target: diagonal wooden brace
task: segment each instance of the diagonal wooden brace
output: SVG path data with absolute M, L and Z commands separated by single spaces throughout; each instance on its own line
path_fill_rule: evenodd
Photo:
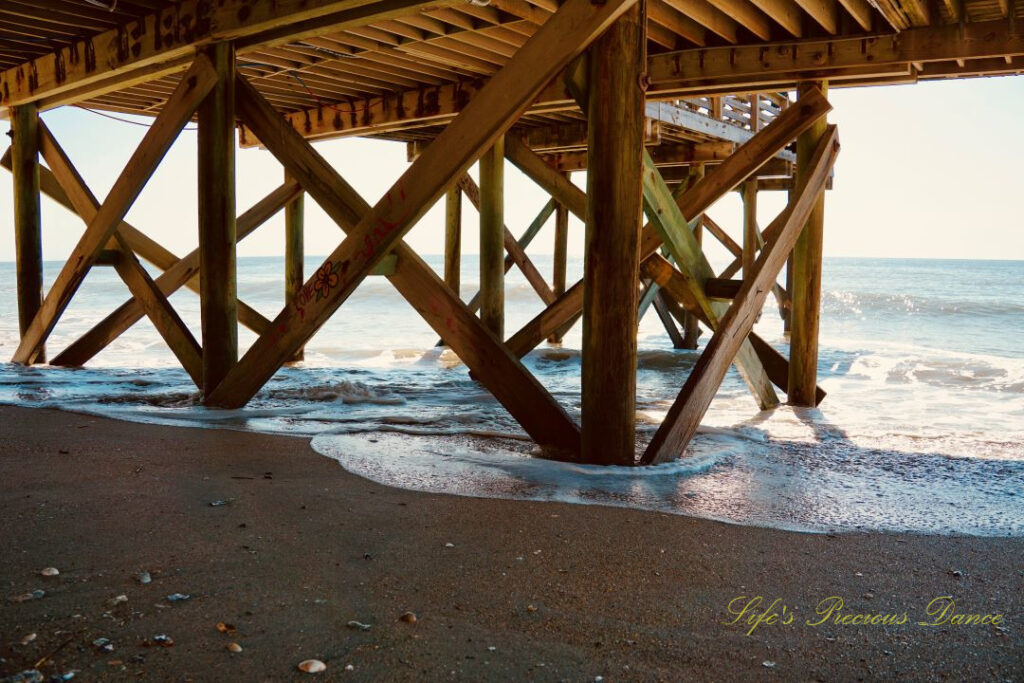
M 25 333 L 12 359 L 16 363 L 31 363 L 87 274 L 93 263 L 179 133 L 216 81 L 217 76 L 206 57 L 198 56 L 173 93 L 149 129 L 61 270 L 31 325 Z
M 81 366 L 138 321 L 145 314 L 140 302 L 133 298 L 127 301 L 53 359 L 50 364 L 65 366 Z M 239 242 L 254 231 L 301 193 L 301 189 L 295 181 L 287 181 L 237 218 L 237 238 Z M 199 272 L 199 252 L 197 248 L 172 264 L 155 280 L 155 284 L 165 296 L 169 296 L 182 287 L 194 284 Z M 264 332 L 271 322 L 239 300 L 239 319 L 258 334 Z
M 551 304 L 556 297 L 541 274 L 536 268 L 507 226 L 504 226 L 504 244 L 508 257 L 520 270 L 545 304 Z M 473 206 L 479 211 L 480 207 L 480 191 L 478 186 L 468 174 L 463 174 L 457 182 Z
M 685 450 L 719 387 L 733 358 L 747 337 L 764 302 L 795 243 L 817 199 L 824 187 L 839 150 L 838 137 L 835 126 L 829 126 L 809 165 L 810 170 L 796 189 L 777 239 L 771 241 L 758 257 L 750 277 L 745 279 L 740 291 L 725 315 L 641 459 L 641 464 L 655 464 L 676 458 Z
M 737 150 L 726 160 L 675 200 L 683 216 L 698 216 L 771 159 L 797 136 L 830 110 L 831 106 L 823 94 L 817 92 L 812 96 L 805 97 L 802 104 L 794 104 Z M 506 156 L 528 176 L 579 217 L 585 216 L 586 197 L 579 189 L 520 142 L 510 135 L 506 142 Z M 519 356 L 526 354 L 552 333 L 564 325 L 582 310 L 583 296 L 581 280 L 508 340 L 509 348 Z M 652 226 L 645 226 L 642 234 L 641 259 L 647 258 L 661 246 L 660 236 Z

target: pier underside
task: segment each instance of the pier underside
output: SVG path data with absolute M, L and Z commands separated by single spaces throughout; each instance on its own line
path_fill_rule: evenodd
M 144 316 L 150 319 L 211 407 L 243 407 L 283 364 L 301 359 L 304 345 L 368 276 L 385 276 L 534 440 L 554 457 L 604 464 L 654 464 L 683 454 L 730 366 L 738 368 L 759 410 L 774 408 L 783 392 L 791 405 L 814 406 L 825 397 L 816 384 L 824 200 L 839 149 L 838 131 L 827 123 L 829 88 L 1024 72 L 1024 3 L 1014 0 L 883 0 L 604 0 L 380 1 L 196 0 L 119 2 L 109 11 L 73 0 L 11 1 L 0 8 L 0 106 L 12 124 L 12 143 L 1 163 L 13 173 L 21 341 L 12 361 L 27 364 L 47 362 L 47 339 L 92 266 L 113 266 L 133 296 L 76 342 L 48 357 L 53 366 L 81 366 Z M 183 127 L 192 120 L 199 127 L 198 248 L 181 258 L 123 219 Z M 107 196 L 99 201 L 38 115 L 44 110 L 70 104 L 155 118 Z M 710 338 L 658 431 L 639 457 L 635 448 L 636 324 L 653 306 L 676 348 L 695 348 L 702 327 Z M 235 296 L 235 245 L 281 209 L 286 213 L 286 306 L 271 321 Z M 344 136 L 378 137 L 406 144 L 410 164 L 375 204 L 360 196 L 316 150 L 313 141 Z M 519 360 L 546 340 L 556 341 L 582 319 L 582 407 L 579 425 Z M 50 290 L 42 295 L 40 196 L 45 194 L 81 217 L 86 228 Z M 240 213 L 233 192 L 235 137 L 244 146 L 262 145 L 283 165 L 282 185 Z M 519 237 L 504 222 L 503 174 L 507 159 L 552 198 Z M 315 200 L 341 231 L 337 247 L 308 278 L 302 272 L 303 196 Z M 480 211 L 481 291 L 467 303 L 458 294 L 462 193 Z M 402 239 L 423 215 L 443 198 L 446 208 L 445 273 L 437 274 Z M 546 308 L 520 330 L 504 329 L 503 274 L 514 266 L 520 269 Z M 789 359 L 751 331 L 771 293 L 791 335 Z M 566 229 L 569 213 L 586 223 L 585 276 L 575 285 L 565 282 Z M 550 283 L 529 258 L 526 247 L 552 217 L 556 225 L 555 266 Z M 167 299 L 183 286 L 201 295 L 202 329 L 198 340 Z M 708 214 L 716 201 L 734 190 L 743 194 L 744 222 L 729 233 Z M 787 191 L 787 207 L 763 230 L 755 218 L 758 193 Z M 713 237 L 736 258 L 722 273 L 713 271 L 701 246 Z M 257 332 L 257 342 L 239 354 L 237 324 Z M 570 180 L 576 171 L 587 171 L 586 192 Z M 479 161 L 479 186 L 466 172 Z M 163 272 L 154 279 L 139 259 Z

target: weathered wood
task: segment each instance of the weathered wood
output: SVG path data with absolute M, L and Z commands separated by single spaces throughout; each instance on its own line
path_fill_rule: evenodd
M 389 279 L 438 334 L 451 344 L 452 348 L 532 437 L 542 444 L 579 453 L 579 431 L 565 412 L 550 395 L 482 324 L 461 301 L 404 242 L 398 241 L 395 250 L 399 257 L 396 272 Z M 247 83 L 240 81 L 238 91 L 239 110 L 243 119 L 261 138 L 268 141 L 268 148 L 299 180 L 305 189 L 343 230 L 353 231 L 364 216 L 372 216 L 370 207 L 366 203 Z M 246 397 L 232 397 L 230 402 L 236 406 L 246 401 Z M 262 378 L 252 386 L 259 387 L 266 378 Z
M 742 280 L 725 279 L 717 278 L 710 278 L 705 281 L 705 293 L 711 298 L 729 300 L 734 299 L 740 290 L 742 284 Z
M 128 300 L 52 360 L 52 365 L 69 366 L 80 366 L 84 364 L 128 329 L 145 314 L 141 306 L 134 298 Z M 241 241 L 263 224 L 289 202 L 301 194 L 301 189 L 293 180 L 281 185 L 237 218 L 237 239 Z M 199 274 L 199 250 L 196 249 L 167 267 L 164 273 L 155 280 L 156 285 L 164 296 L 169 296 L 181 287 L 194 283 Z M 247 323 L 258 334 L 262 334 L 271 323 L 255 311 L 250 311 L 254 318 Z M 239 302 L 240 319 L 244 319 L 243 311 L 252 309 Z M 123 237 L 129 234 L 122 225 L 118 230 Z M 260 325 L 256 317 L 265 321 Z M 131 240 L 126 237 L 126 241 L 131 245 Z
M 304 193 L 299 192 L 295 198 L 284 206 L 285 254 L 284 273 L 285 277 L 284 288 L 285 301 L 291 301 L 300 291 L 305 280 L 304 273 L 304 226 L 305 208 Z M 289 362 L 301 362 L 304 358 L 304 348 L 300 347 L 290 358 Z M 291 180 L 286 171 L 284 183 L 288 184 Z
M 13 179 L 13 200 L 18 313 L 20 334 L 24 336 L 42 306 L 43 268 L 40 196 L 40 175 L 38 134 L 39 120 L 36 106 L 27 104 L 13 109 L 11 137 L 10 160 Z M 46 363 L 45 351 L 41 346 L 33 362 Z
M 799 406 L 815 406 L 815 388 L 817 381 L 818 339 L 821 291 L 824 213 L 824 192 L 815 200 L 806 225 L 797 240 L 792 254 L 793 272 L 791 296 L 789 404 Z M 796 174 L 798 184 L 814 170 L 812 164 L 816 149 L 827 132 L 827 121 L 823 118 L 797 138 L 797 152 L 798 160 Z M 820 90 L 827 92 L 827 84 L 808 84 L 801 85 L 799 97 Z
M 481 199 L 479 210 L 480 216 L 480 317 L 486 327 L 499 338 L 504 338 L 504 247 L 506 230 L 504 224 L 504 139 L 502 135 L 481 157 L 479 163 Z
M 683 216 L 699 215 L 771 159 L 795 137 L 832 107 L 823 95 L 813 103 L 807 98 L 803 103 L 788 108 L 773 122 L 735 152 L 732 156 L 677 198 L 676 203 Z M 582 281 L 580 281 L 511 337 L 507 343 L 514 354 L 521 357 L 537 346 L 545 338 L 565 325 L 583 309 Z M 510 138 L 506 147 L 506 155 L 517 167 L 580 218 L 585 218 L 586 194 L 548 166 L 534 153 Z M 654 226 L 646 226 L 642 234 L 641 258 L 650 257 L 661 245 L 661 239 Z
M 0 106 L 8 107 L 75 90 L 81 101 L 139 77 L 136 72 L 191 56 L 199 45 L 219 40 L 242 39 L 246 48 L 253 49 L 354 26 L 365 25 L 382 19 L 414 13 L 416 9 L 455 4 L 444 0 L 387 0 L 382 3 L 359 0 L 223 0 L 213 3 L 203 0 L 181 0 L 172 6 L 83 40 L 76 40 L 69 46 L 0 73 Z
M 642 464 L 654 464 L 673 459 L 681 455 L 692 437 L 719 387 L 731 362 L 752 329 L 755 318 L 805 223 L 824 184 L 838 152 L 838 138 L 834 125 L 821 140 L 807 174 L 801 179 L 785 223 L 777 239 L 771 242 L 758 258 L 752 275 L 745 280 L 741 291 L 725 315 L 641 459 Z
M 741 256 L 742 271 L 745 278 L 751 271 L 757 255 L 757 237 L 759 233 L 757 222 L 757 182 L 749 180 L 742 185 L 743 217 L 743 246 Z
M 569 210 L 560 202 L 556 207 L 555 216 L 552 282 L 553 280 L 553 293 L 556 298 L 565 293 L 566 285 L 568 250 L 568 228 Z M 557 333 L 548 336 L 549 343 L 561 343 L 563 337 Z
M 155 283 L 132 252 L 123 238 L 118 232 L 113 239 L 120 245 L 121 257 L 114 264 L 115 269 L 158 332 L 178 359 L 197 387 L 201 388 L 203 380 L 202 350 L 196 340 Z
M 697 349 L 700 332 L 697 316 L 684 312 L 681 323 L 683 330 L 683 344 L 681 348 L 691 349 Z M 703 228 L 706 214 L 702 214 L 694 219 L 693 230 L 694 239 L 703 252 Z M 690 176 L 688 181 L 690 185 L 705 177 L 705 167 L 702 163 L 691 168 Z
M 104 246 L 159 163 L 181 129 L 216 82 L 216 74 L 208 59 L 200 55 L 181 81 L 132 156 L 80 240 L 73 250 L 44 300 L 39 312 L 24 335 L 13 357 L 13 362 L 27 364 L 34 361 L 46 339 L 83 280 L 98 253 Z
M 460 293 L 462 211 L 462 191 L 457 185 L 453 185 L 446 193 L 446 217 L 444 271 L 444 282 L 456 294 Z
M 236 253 L 236 242 L 234 108 L 235 59 L 233 45 L 221 42 L 203 50 L 217 73 L 217 82 L 198 109 L 198 213 L 200 264 L 200 289 L 202 332 L 202 391 L 208 397 L 238 360 Z M 289 357 L 294 357 L 297 347 Z
M 644 93 L 641 76 L 646 61 L 643 4 L 632 7 L 596 41 L 588 53 L 588 159 L 583 314 L 582 377 L 582 449 L 584 463 L 632 465 L 635 459 L 635 411 L 637 355 L 637 285 L 639 262 L 639 237 L 642 215 L 642 162 L 644 115 Z
M 675 349 L 681 349 L 685 348 L 682 334 L 678 330 L 665 302 L 663 294 L 659 289 L 655 294 L 652 302 L 656 312 L 664 327 Z M 657 287 L 657 285 L 652 286 Z

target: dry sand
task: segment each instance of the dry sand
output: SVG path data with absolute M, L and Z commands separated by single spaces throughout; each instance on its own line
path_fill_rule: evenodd
M 875 534 L 815 535 L 733 526 L 677 516 L 609 508 L 449 497 L 391 489 L 353 476 L 297 438 L 134 424 L 52 411 L 0 407 L 0 497 L 4 518 L 0 534 L 0 679 L 37 665 L 46 676 L 77 670 L 76 680 L 590 680 L 952 680 L 1024 680 L 1021 609 L 1024 579 L 1024 540 Z M 740 595 L 779 598 L 796 618 L 789 624 L 762 624 L 748 637 L 745 626 L 727 625 L 729 602 Z M 904 626 L 806 625 L 819 601 L 829 596 L 843 596 L 847 613 L 904 613 L 909 617 Z M 919 626 L 929 600 L 952 594 L 958 612 L 1004 614 L 1003 626 Z M 327 672 L 314 676 L 298 673 L 295 666 L 307 657 L 326 661 Z M 22 603 L 8 600 L 37 588 L 46 596 Z M 173 648 L 143 644 L 161 633 L 173 639 Z M 105 654 L 91 643 L 108 637 L 115 649 Z M 234 636 L 217 632 L 218 621 L 237 627 Z M 186 593 L 191 599 L 171 604 L 166 595 Z M 39 576 L 49 565 L 61 570 L 58 577 Z M 415 624 L 399 621 L 407 610 L 418 615 Z M 152 573 L 150 585 L 137 582 L 139 571 Z M 350 620 L 369 624 L 368 632 L 351 628 Z M 225 648 L 233 640 L 244 648 L 236 655 Z

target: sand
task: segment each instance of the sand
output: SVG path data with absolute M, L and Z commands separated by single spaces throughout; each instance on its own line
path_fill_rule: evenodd
M 0 550 L 0 679 L 35 666 L 46 676 L 78 670 L 76 680 L 598 680 L 912 680 L 1024 680 L 1021 609 L 1024 592 L 1024 539 L 867 534 L 816 535 L 734 526 L 678 516 L 613 508 L 450 497 L 387 488 L 351 475 L 298 438 L 135 424 L 53 411 L 0 407 Z M 908 614 L 905 625 L 808 624 L 823 598 L 843 597 L 845 614 Z M 729 604 L 739 596 L 779 599 L 791 623 L 730 624 Z M 919 626 L 930 600 L 953 595 L 956 613 L 1003 614 L 1003 624 Z M 311 657 L 328 664 L 323 674 L 299 674 L 295 665 Z M 40 588 L 44 597 L 17 603 L 8 599 Z M 115 649 L 105 653 L 91 643 L 108 638 Z M 157 634 L 173 639 L 172 648 L 151 642 Z M 217 631 L 218 621 L 235 626 L 233 635 Z M 40 576 L 42 567 L 58 567 L 58 577 Z M 172 604 L 166 597 L 176 592 L 192 597 Z M 152 582 L 143 586 L 135 576 L 150 571 Z M 399 619 L 405 612 L 416 613 L 415 624 Z M 243 646 L 237 655 L 226 650 L 231 641 Z M 366 631 L 348 625 L 354 620 L 370 626 Z

